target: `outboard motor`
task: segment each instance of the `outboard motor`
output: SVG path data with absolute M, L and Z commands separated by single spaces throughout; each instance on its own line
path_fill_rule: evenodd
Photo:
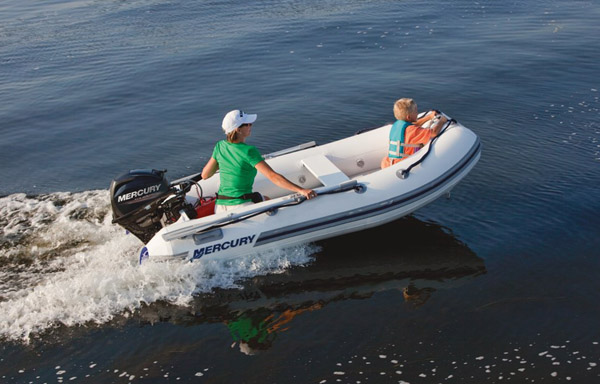
M 113 216 L 113 223 L 117 223 L 146 243 L 164 226 L 176 221 L 180 216 L 181 210 L 191 219 L 195 218 L 196 214 L 193 206 L 185 202 L 185 195 L 191 187 L 191 183 L 185 183 L 174 186 L 169 184 L 165 176 L 166 170 L 153 170 L 132 170 L 118 177 L 111 182 L 110 191 Z

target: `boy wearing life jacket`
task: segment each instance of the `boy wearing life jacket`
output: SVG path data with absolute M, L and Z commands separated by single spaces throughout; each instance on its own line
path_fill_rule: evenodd
M 426 144 L 433 138 L 439 134 L 447 119 L 433 111 L 418 120 L 418 111 L 416 102 L 412 99 L 408 98 L 403 98 L 396 101 L 394 105 L 394 115 L 397 120 L 392 126 L 390 132 L 388 146 L 388 156 L 382 159 L 381 166 L 382 169 L 390 166 L 413 154 Z M 440 118 L 429 128 L 423 128 L 422 125 L 426 122 L 435 118 Z

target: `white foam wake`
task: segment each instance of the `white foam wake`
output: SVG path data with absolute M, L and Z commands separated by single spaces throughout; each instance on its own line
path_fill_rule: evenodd
M 61 324 L 70 326 L 88 323 L 104 323 L 125 311 L 134 311 L 143 304 L 148 304 L 161 300 L 185 306 L 197 292 L 210 292 L 213 288 L 232 288 L 241 279 L 258 275 L 281 272 L 290 266 L 308 263 L 316 250 L 315 246 L 305 246 L 225 261 L 179 262 L 149 263 L 139 266 L 136 259 L 141 243 L 134 236 L 126 235 L 121 228 L 111 224 L 107 191 L 90 191 L 76 194 L 55 194 L 36 197 L 13 195 L 0 199 L 0 219 L 4 225 L 0 258 L 6 261 L 0 272 L 0 337 L 28 341 L 32 335 Z

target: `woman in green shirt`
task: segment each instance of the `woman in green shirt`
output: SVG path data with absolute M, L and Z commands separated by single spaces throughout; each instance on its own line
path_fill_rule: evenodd
M 227 136 L 226 140 L 219 141 L 216 145 L 212 155 L 202 172 L 202 179 L 208 179 L 218 170 L 220 170 L 220 185 L 216 203 L 215 214 L 253 203 L 252 188 L 257 171 L 265 176 L 279 187 L 302 194 L 309 200 L 317 195 L 313 190 L 301 188 L 273 170 L 264 160 L 256 148 L 245 143 L 246 138 L 250 136 L 252 125 L 257 118 L 257 114 L 247 114 L 239 110 L 233 110 L 226 114 L 223 120 L 222 127 Z

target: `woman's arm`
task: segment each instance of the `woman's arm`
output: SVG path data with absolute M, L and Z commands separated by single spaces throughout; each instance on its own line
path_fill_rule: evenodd
M 219 169 L 217 161 L 213 158 L 211 157 L 207 164 L 205 166 L 202 171 L 202 179 L 207 179 L 214 175 L 215 172 Z
M 294 192 L 297 192 L 303 195 L 308 199 L 310 199 L 316 196 L 316 193 L 311 189 L 304 189 L 296 185 L 280 174 L 276 172 L 263 160 L 255 165 L 255 167 L 259 172 L 265 176 L 272 182 L 276 185 L 282 188 L 287 189 Z

